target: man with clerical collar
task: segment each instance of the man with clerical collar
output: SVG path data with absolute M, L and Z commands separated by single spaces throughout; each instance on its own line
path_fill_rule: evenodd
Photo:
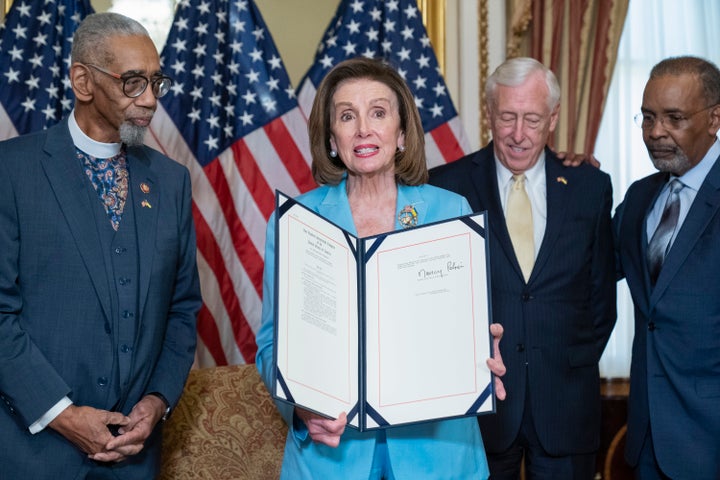
M 0 430 L 3 441 L 0 457 L 4 475 L 19 479 L 92 478 L 149 479 L 160 473 L 161 424 L 178 401 L 194 357 L 196 338 L 195 319 L 201 304 L 192 217 L 190 177 L 185 167 L 143 145 L 143 137 L 157 106 L 157 99 L 167 93 L 173 81 L 162 73 L 158 53 L 144 26 L 115 12 L 87 16 L 74 34 L 71 58 L 70 79 L 76 100 L 73 112 L 59 124 L 44 131 L 15 138 L 0 144 L 0 297 Z

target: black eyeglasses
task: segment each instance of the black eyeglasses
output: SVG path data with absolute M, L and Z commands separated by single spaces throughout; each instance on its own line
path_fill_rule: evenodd
M 172 78 L 162 75 L 149 79 L 145 76 L 133 73 L 119 74 L 112 72 L 93 64 L 87 64 L 85 65 L 91 67 L 100 72 L 110 76 L 118 80 L 122 81 L 122 87 L 124 95 L 130 98 L 136 98 L 143 94 L 150 83 L 153 95 L 157 98 L 161 98 L 169 92 L 172 85 Z

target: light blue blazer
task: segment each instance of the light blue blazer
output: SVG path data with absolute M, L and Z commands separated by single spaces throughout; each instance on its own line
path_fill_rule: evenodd
M 386 429 L 389 458 L 394 476 L 399 479 L 481 479 L 489 477 L 486 458 L 476 418 L 470 417 Z M 378 432 L 361 432 L 347 427 L 337 449 L 312 442 L 303 424 L 298 420 L 293 421 L 293 407 L 277 401 L 280 412 L 290 427 L 286 444 L 281 479 L 369 479 Z M 266 237 L 262 325 L 256 337 L 258 348 L 256 363 L 267 387 L 271 390 L 273 380 L 274 292 L 275 252 L 275 218 L 273 214 L 268 224 Z M 428 185 L 413 187 L 398 185 L 397 211 L 410 204 L 418 213 L 418 225 L 472 213 L 465 197 Z M 346 193 L 346 184 L 344 180 L 338 186 L 323 186 L 296 198 L 299 202 L 350 232 L 357 234 Z M 396 220 L 395 229 L 403 228 Z

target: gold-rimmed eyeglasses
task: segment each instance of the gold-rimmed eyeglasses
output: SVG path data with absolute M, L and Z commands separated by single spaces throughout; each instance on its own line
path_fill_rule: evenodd
M 705 107 L 697 111 L 688 114 L 680 112 L 673 112 L 661 115 L 657 115 L 647 112 L 642 112 L 637 114 L 633 117 L 635 124 L 644 130 L 652 129 L 658 119 L 661 125 L 668 130 L 680 130 L 687 126 L 688 121 L 694 116 L 702 112 L 714 107 L 719 104 L 714 104 Z
M 87 66 L 116 79 L 122 81 L 122 88 L 124 95 L 130 98 L 136 98 L 143 94 L 149 84 L 153 94 L 157 98 L 161 98 L 169 92 L 173 82 L 170 77 L 163 75 L 156 75 L 149 79 L 146 76 L 135 73 L 130 73 L 118 74 L 93 64 L 84 64 Z

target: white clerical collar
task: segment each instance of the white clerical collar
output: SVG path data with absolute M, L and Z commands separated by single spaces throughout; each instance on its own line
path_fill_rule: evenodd
M 122 146 L 122 143 L 104 143 L 96 141 L 91 138 L 84 133 L 79 126 L 75 118 L 75 110 L 73 109 L 68 119 L 68 126 L 74 145 L 83 152 L 96 158 L 109 158 L 118 154 Z

